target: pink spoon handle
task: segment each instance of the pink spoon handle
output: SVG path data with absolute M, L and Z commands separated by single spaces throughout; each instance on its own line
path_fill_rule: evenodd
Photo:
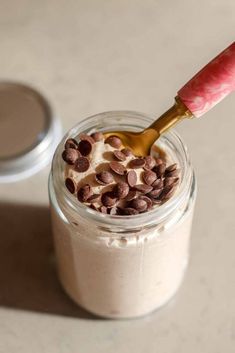
M 178 91 L 178 95 L 181 100 L 192 113 L 194 116 L 199 117 L 208 111 L 230 93 L 235 90 L 235 41 L 232 44 L 210 62 L 202 69 L 187 83 Z

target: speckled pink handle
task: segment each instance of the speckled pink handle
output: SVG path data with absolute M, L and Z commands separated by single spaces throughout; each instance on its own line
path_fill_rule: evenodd
M 208 111 L 230 93 L 235 90 L 235 42 L 234 42 L 226 49 L 210 62 L 201 70 L 187 83 L 178 91 L 178 95 L 183 102 L 192 113 L 194 116 L 199 117 Z

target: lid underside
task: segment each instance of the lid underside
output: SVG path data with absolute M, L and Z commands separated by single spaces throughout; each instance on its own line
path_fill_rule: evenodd
M 48 128 L 48 113 L 39 96 L 30 89 L 21 85 L 5 83 L 0 83 L 0 159 L 11 158 L 26 153 L 38 144 L 43 138 Z
M 52 112 L 48 103 L 38 92 L 31 88 L 21 84 L 10 82 L 0 82 L 0 181 L 11 181 L 14 174 L 14 180 L 18 180 L 16 176 L 22 174 L 27 177 L 27 170 L 39 170 L 35 164 L 45 165 L 41 159 L 44 159 L 53 153 L 52 148 L 58 140 L 59 133 L 58 120 L 53 117 Z

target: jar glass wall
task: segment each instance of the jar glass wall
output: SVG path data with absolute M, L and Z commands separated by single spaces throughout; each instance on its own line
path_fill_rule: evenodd
M 101 113 L 86 119 L 78 124 L 68 132 L 59 145 L 54 156 L 49 182 L 49 191 L 51 208 L 53 232 L 60 280 L 65 290 L 74 301 L 84 308 L 93 313 L 101 316 L 113 318 L 124 318 L 144 315 L 160 307 L 170 299 L 178 288 L 182 280 L 188 260 L 189 244 L 195 197 L 195 178 L 186 147 L 178 135 L 174 132 L 167 133 L 158 140 L 158 144 L 174 162 L 178 163 L 181 170 L 181 179 L 179 187 L 174 196 L 162 205 L 146 213 L 132 216 L 114 216 L 99 213 L 78 202 L 75 196 L 69 193 L 64 184 L 64 163 L 61 156 L 66 138 L 75 138 L 82 132 L 91 133 L 96 131 L 121 130 L 139 131 L 147 126 L 152 122 L 151 118 L 143 114 L 127 111 Z

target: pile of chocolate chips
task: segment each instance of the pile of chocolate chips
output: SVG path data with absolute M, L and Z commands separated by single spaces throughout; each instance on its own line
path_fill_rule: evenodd
M 113 152 L 113 160 L 109 164 L 109 171 L 102 171 L 94 176 L 96 183 L 106 186 L 112 183 L 112 190 L 99 194 L 94 194 L 91 185 L 86 184 L 78 189 L 75 182 L 72 178 L 66 178 L 65 183 L 66 187 L 72 194 L 76 194 L 78 200 L 96 211 L 107 214 L 124 216 L 129 215 L 134 215 L 148 211 L 152 209 L 154 205 L 160 205 L 170 199 L 174 193 L 179 182 L 179 177 L 180 171 L 175 163 L 168 166 L 163 158 L 154 158 L 153 156 L 141 157 L 135 157 L 129 149 L 121 149 L 122 143 L 120 139 L 116 136 L 111 136 L 105 139 L 101 132 L 96 132 L 90 136 L 86 134 L 79 135 L 80 142 L 70 138 L 66 142 L 62 157 L 66 163 L 73 165 L 74 170 L 80 173 L 86 172 L 90 166 L 89 156 L 92 154 L 92 149 L 94 144 L 99 141 L 110 144 L 115 149 Z M 137 175 L 135 169 L 142 169 L 141 176 L 143 183 L 137 185 Z M 122 163 L 130 156 L 132 157 L 126 168 Z M 122 181 L 115 183 L 115 175 L 121 176 Z

